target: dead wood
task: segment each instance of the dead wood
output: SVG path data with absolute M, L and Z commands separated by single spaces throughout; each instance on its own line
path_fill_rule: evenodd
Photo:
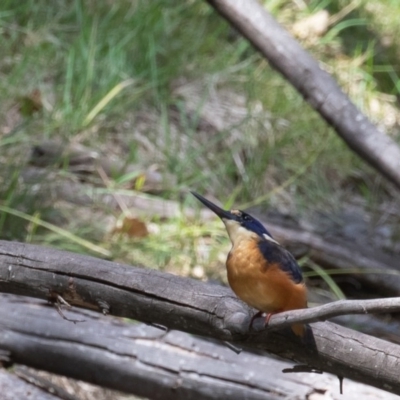
M 214 8 L 248 39 L 251 44 L 258 49 L 271 64 L 276 69 L 300 92 L 309 103 L 337 132 L 350 148 L 400 188 L 400 150 L 395 141 L 385 134 L 379 131 L 359 109 L 354 105 L 346 94 L 341 90 L 336 82 L 326 71 L 322 70 L 318 64 L 299 44 L 266 10 L 257 0 L 206 0 Z
M 15 375 L 4 370 L 0 370 L 0 398 L 3 400 L 14 400 L 18 399 L 41 400 L 62 400 L 62 397 L 49 393 L 36 386 L 31 384 L 25 380 Z M 1 330 L 0 335 L 1 337 Z
M 333 302 L 320 306 L 296 311 L 296 313 L 290 312 L 282 312 L 272 317 L 268 326 L 268 330 L 278 330 L 284 327 L 288 327 L 295 323 L 310 323 L 320 321 L 324 321 L 335 317 L 344 315 L 378 313 L 383 313 L 400 312 L 400 297 L 394 297 L 396 298 L 391 298 L 367 300 L 341 300 Z
M 6 348 L 18 362 L 96 384 L 153 399 L 265 399 L 304 398 L 320 393 L 339 399 L 339 385 L 336 377 L 325 374 L 285 374 L 281 371 L 293 368 L 288 362 L 269 358 L 262 354 L 251 354 L 243 351 L 239 356 L 222 344 L 206 341 L 178 331 L 167 331 L 149 326 L 123 322 L 116 318 L 104 317 L 97 313 L 76 309 L 67 313 L 71 319 L 85 319 L 84 323 L 74 324 L 59 317 L 56 310 L 43 301 L 23 298 L 10 295 L 2 295 L 0 313 L 0 349 Z M 340 396 L 340 400 L 353 399 L 356 394 L 366 400 L 381 399 L 385 394 L 378 390 L 350 381 L 345 381 L 345 396 Z M 41 385 L 52 387 L 35 374 L 17 366 L 17 373 Z M 394 399 L 396 395 L 387 395 L 387 399 Z M 60 398 L 71 399 L 63 393 Z
M 304 345 L 288 331 L 267 332 L 249 332 L 248 327 L 250 318 L 254 312 L 234 296 L 230 289 L 156 271 L 137 268 L 62 251 L 13 242 L 0 241 L 0 291 L 45 299 L 55 300 L 59 296 L 72 305 L 131 318 L 217 339 L 234 342 L 241 346 L 264 350 L 301 363 L 310 365 L 321 370 L 369 384 L 399 394 L 398 365 L 400 361 L 400 346 L 353 331 L 331 323 L 314 323 L 312 327 L 314 344 Z

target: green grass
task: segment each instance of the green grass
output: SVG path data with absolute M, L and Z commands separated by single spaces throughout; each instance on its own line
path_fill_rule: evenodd
M 306 103 L 297 92 L 202 0 L 187 0 L 179 3 L 166 0 L 124 0 L 116 2 L 67 0 L 19 2 L 4 0 L 0 3 L 0 145 L 0 207 L 0 237 L 44 243 L 83 252 L 82 243 L 45 228 L 35 228 L 38 221 L 51 221 L 58 206 L 37 196 L 32 188 L 22 183 L 20 174 L 32 144 L 43 139 L 56 139 L 83 144 L 111 156 L 146 167 L 156 163 L 160 170 L 175 177 L 176 184 L 166 187 L 161 196 L 194 204 L 181 195 L 188 189 L 213 194 L 226 203 L 240 205 L 270 205 L 287 209 L 294 213 L 335 210 L 346 199 L 356 196 L 364 198 L 372 208 L 385 199 L 384 183 L 370 167 L 364 165 Z M 400 4 L 396 1 L 326 1 L 295 2 L 284 0 L 264 1 L 265 6 L 290 28 L 293 23 L 325 8 L 335 17 L 344 7 L 355 6 L 327 30 L 325 35 L 310 44 L 307 40 L 303 43 L 337 78 L 356 103 L 375 120 L 385 125 L 388 108 L 398 115 L 396 99 L 400 90 L 399 29 Z M 209 232 L 206 224 L 196 229 L 194 220 L 182 216 L 168 221 L 155 218 L 146 218 L 147 224 L 156 224 L 160 232 L 142 240 L 123 237 L 109 239 L 105 233 L 93 227 L 71 222 L 60 223 L 65 230 L 111 251 L 114 258 L 169 269 L 174 265 L 190 271 L 197 265 L 202 265 L 210 277 L 214 267 L 221 262 L 217 247 L 207 244 L 209 257 L 203 258 L 197 254 L 196 244 L 210 236 L 219 244 L 223 233 L 221 225 Z M 241 96 L 247 117 L 233 125 L 221 130 L 204 127 L 204 108 L 212 92 L 231 92 L 225 107 L 234 109 L 236 96 Z M 200 81 L 192 107 L 174 89 L 178 80 Z M 26 102 L 29 107 L 34 90 L 41 92 L 41 108 L 37 111 L 19 111 Z M 115 188 L 125 188 L 132 174 L 113 176 Z M 390 134 L 398 135 L 397 124 L 386 124 Z M 144 129 L 140 123 L 145 115 L 151 121 Z M 22 212 L 34 218 L 28 221 L 17 213 Z M 378 112 L 370 106 L 374 102 L 380 106 Z

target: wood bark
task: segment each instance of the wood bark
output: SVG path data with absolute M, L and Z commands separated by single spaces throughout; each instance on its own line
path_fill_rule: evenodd
M 277 330 L 290 326 L 295 323 L 309 323 L 321 321 L 344 315 L 377 313 L 385 313 L 400 312 L 400 297 L 396 297 L 394 298 L 377 299 L 360 301 L 354 300 L 341 300 L 316 307 L 298 310 L 295 313 L 291 312 L 283 312 L 276 315 L 270 321 L 268 325 L 268 330 Z
M 354 382 L 346 381 L 344 397 L 339 395 L 339 382 L 335 376 L 324 374 L 285 374 L 281 371 L 291 369 L 289 362 L 266 357 L 262 354 L 242 353 L 238 355 L 222 344 L 203 340 L 182 332 L 164 330 L 142 324 L 126 323 L 117 318 L 103 317 L 97 313 L 76 309 L 67 313 L 70 318 L 86 320 L 75 325 L 63 319 L 43 301 L 2 294 L 0 298 L 2 306 L 0 310 L 0 348 L 6 348 L 18 362 L 103 386 L 154 399 L 263 399 L 309 398 L 323 391 L 332 398 L 353 399 L 356 394 L 366 400 L 381 399 L 386 393 Z M 396 395 L 386 395 L 387 399 L 396 399 Z M 22 375 L 26 377 L 26 372 L 22 370 Z
M 213 7 L 250 41 L 271 64 L 278 71 L 301 93 L 309 104 L 331 125 L 350 148 L 375 168 L 398 187 L 400 187 L 400 150 L 396 143 L 388 136 L 382 132 L 354 105 L 346 94 L 341 90 L 336 82 L 326 71 L 322 70 L 318 64 L 280 24 L 275 21 L 262 5 L 255 0 L 206 0 Z
M 0 398 L 3 400 L 14 400 L 18 399 L 41 400 L 61 400 L 61 398 L 45 391 L 29 383 L 15 375 L 8 372 L 0 369 Z
M 61 296 L 72 305 L 161 325 L 174 329 L 236 343 L 240 346 L 266 351 L 316 368 L 378 387 L 400 395 L 399 367 L 400 363 L 400 346 L 353 331 L 331 323 L 312 323 L 313 343 L 303 343 L 289 331 L 270 332 L 266 330 L 255 332 L 248 329 L 250 319 L 254 312 L 234 296 L 230 289 L 148 269 L 142 269 L 80 255 L 42 247 L 12 242 L 0 241 L 0 291 L 56 301 Z

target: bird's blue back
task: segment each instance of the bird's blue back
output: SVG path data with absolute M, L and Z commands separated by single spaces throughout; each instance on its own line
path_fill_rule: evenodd
M 292 280 L 297 284 L 303 281 L 301 270 L 293 256 L 285 249 L 277 243 L 266 239 L 262 237 L 259 241 L 258 245 L 259 249 L 269 264 L 277 264 L 284 271 L 289 274 Z

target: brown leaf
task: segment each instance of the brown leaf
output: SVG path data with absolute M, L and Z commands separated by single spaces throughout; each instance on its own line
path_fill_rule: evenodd
M 131 237 L 146 237 L 149 233 L 146 224 L 138 218 L 131 216 L 124 216 L 123 221 L 119 225 L 114 228 L 113 233 L 122 233 L 127 235 Z

